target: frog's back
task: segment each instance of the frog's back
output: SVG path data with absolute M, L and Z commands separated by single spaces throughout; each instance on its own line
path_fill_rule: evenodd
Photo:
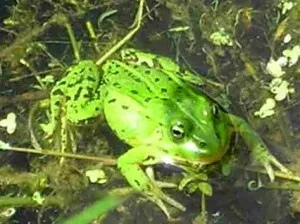
M 118 136 L 120 138 L 132 145 L 145 139 L 154 132 L 157 128 L 167 126 L 168 118 L 176 109 L 174 102 L 187 97 L 186 93 L 180 85 L 167 74 L 160 70 L 141 65 L 136 65 L 126 64 L 122 62 L 113 60 L 107 62 L 103 67 L 104 72 L 103 83 L 101 93 L 104 100 L 103 104 L 106 118 L 109 125 Z

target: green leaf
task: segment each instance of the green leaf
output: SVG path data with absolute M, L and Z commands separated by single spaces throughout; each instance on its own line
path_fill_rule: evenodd
M 1 150 L 5 150 L 11 147 L 10 146 L 9 144 L 4 142 L 0 140 L 0 148 Z
M 227 162 L 222 164 L 221 171 L 224 176 L 229 176 L 232 170 L 232 161 L 227 161 Z
M 198 185 L 196 183 L 193 183 L 189 184 L 187 188 L 188 188 L 187 192 L 188 190 L 188 194 L 189 192 L 190 194 L 195 192 L 198 188 Z
M 212 196 L 213 193 L 212 188 L 210 184 L 206 182 L 202 182 L 198 184 L 198 187 L 200 191 L 204 194 L 208 196 Z
M 201 181 L 207 181 L 208 179 L 208 178 L 207 174 L 203 173 L 200 173 L 196 174 L 189 174 L 183 178 L 179 184 L 178 188 L 179 190 L 183 190 L 183 188 L 187 186 L 190 182 Z
M 61 223 L 66 224 L 88 224 L 99 217 L 100 216 L 107 213 L 108 211 L 117 207 L 123 202 L 123 197 L 118 197 L 113 195 L 109 195 L 103 199 L 96 202 L 79 213 L 75 215 L 69 219 Z

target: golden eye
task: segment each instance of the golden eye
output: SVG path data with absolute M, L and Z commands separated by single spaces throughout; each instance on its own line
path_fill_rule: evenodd
M 184 138 L 185 134 L 185 132 L 184 125 L 180 122 L 179 121 L 177 122 L 176 123 L 172 125 L 171 129 L 171 133 L 174 139 L 179 140 L 183 138 Z

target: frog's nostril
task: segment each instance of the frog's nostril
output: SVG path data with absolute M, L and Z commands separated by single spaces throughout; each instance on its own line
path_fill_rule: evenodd
M 202 140 L 199 144 L 200 148 L 203 148 L 207 146 L 207 143 L 203 141 Z

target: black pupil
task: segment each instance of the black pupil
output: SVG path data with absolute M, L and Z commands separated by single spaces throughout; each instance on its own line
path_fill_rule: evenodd
M 174 136 L 179 137 L 183 134 L 182 133 L 181 131 L 177 129 L 173 129 L 173 132 Z
M 175 124 L 172 128 L 172 135 L 176 138 L 182 138 L 184 136 L 184 132 L 183 125 L 181 124 Z

